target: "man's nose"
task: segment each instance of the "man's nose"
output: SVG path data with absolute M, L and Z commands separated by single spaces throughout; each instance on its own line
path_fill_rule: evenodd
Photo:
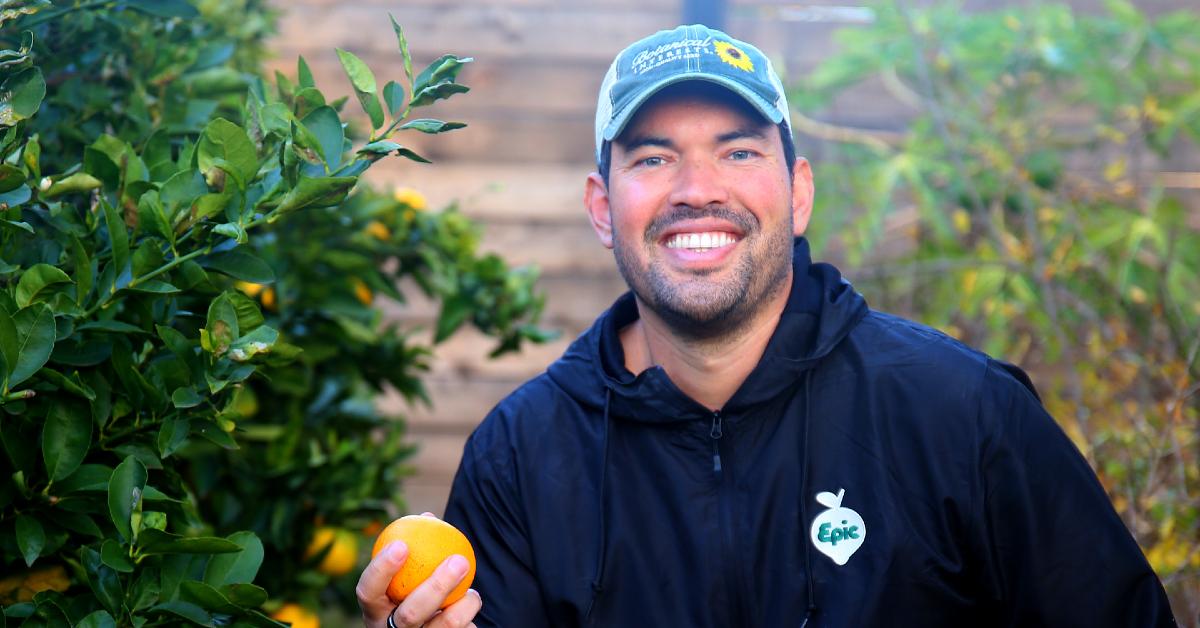
M 695 159 L 691 160 L 683 159 L 677 169 L 673 189 L 667 201 L 672 205 L 678 206 L 703 207 L 713 204 L 725 205 L 729 200 L 727 182 L 721 175 L 718 165 L 709 160 Z

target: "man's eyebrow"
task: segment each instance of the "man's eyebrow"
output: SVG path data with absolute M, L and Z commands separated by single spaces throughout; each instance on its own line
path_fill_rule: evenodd
M 749 138 L 762 140 L 767 138 L 764 128 L 754 127 L 743 127 L 718 135 L 716 138 L 719 144 L 735 140 Z
M 656 136 L 635 136 L 624 142 L 618 142 L 626 152 L 632 152 L 644 146 L 652 146 L 673 149 L 675 145 L 670 139 Z

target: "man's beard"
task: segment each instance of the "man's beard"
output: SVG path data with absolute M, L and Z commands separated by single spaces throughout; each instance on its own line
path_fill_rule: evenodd
M 792 238 L 790 221 L 775 232 L 764 234 L 760 224 L 752 214 L 721 207 L 699 209 L 683 207 L 659 216 L 649 225 L 641 242 L 628 243 L 621 233 L 614 233 L 614 253 L 619 272 L 641 303 L 645 304 L 678 336 L 696 340 L 711 340 L 727 336 L 743 325 L 765 301 L 787 287 L 784 283 L 792 262 Z M 718 283 L 705 282 L 707 272 L 694 273 L 691 279 L 682 280 L 671 277 L 664 261 L 653 256 L 666 229 L 678 221 L 714 217 L 735 225 L 742 234 L 737 247 L 755 247 L 740 252 L 728 280 Z M 642 246 L 648 253 L 646 269 L 637 267 L 642 261 L 632 254 L 634 246 Z

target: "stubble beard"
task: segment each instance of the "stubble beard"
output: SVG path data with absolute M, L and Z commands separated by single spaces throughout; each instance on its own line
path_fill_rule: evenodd
M 760 224 L 753 215 L 724 208 L 680 208 L 657 218 L 647 229 L 643 238 L 631 241 L 618 231 L 614 235 L 614 253 L 619 272 L 638 300 L 652 311 L 679 337 L 701 341 L 711 341 L 733 335 L 755 314 L 763 303 L 789 287 L 784 284 L 792 262 L 792 238 L 790 221 L 774 232 L 764 233 Z M 659 239 L 666 228 L 678 221 L 712 216 L 725 220 L 737 226 L 743 235 L 737 246 L 742 248 L 727 280 L 710 279 L 712 272 L 696 272 L 683 281 L 672 276 L 665 261 L 657 256 Z M 633 247 L 643 247 L 646 262 L 639 261 Z

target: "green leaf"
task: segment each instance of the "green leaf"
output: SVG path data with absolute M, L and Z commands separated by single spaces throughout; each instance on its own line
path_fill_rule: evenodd
M 191 408 L 200 405 L 205 400 L 197 392 L 194 388 L 190 387 L 182 387 L 178 388 L 172 393 L 171 398 L 174 407 L 182 409 Z M 167 423 L 163 423 L 163 428 L 167 428 Z M 160 452 L 163 448 L 160 441 Z
M 411 58 L 405 35 L 402 28 L 396 21 L 394 17 L 389 12 L 389 18 L 397 39 L 398 47 L 401 54 L 405 73 L 408 81 L 411 87 L 413 81 L 413 76 Z
M 434 119 L 415 119 L 401 126 L 400 129 L 412 129 L 429 134 L 436 134 L 466 127 L 466 123 L 454 122 L 446 122 Z
M 242 547 L 235 543 L 226 539 L 215 537 L 185 537 L 151 528 L 142 531 L 138 544 L 140 553 L 147 555 L 174 554 L 221 554 L 242 551 Z
M 173 294 L 181 292 L 180 289 L 164 281 L 152 279 L 140 280 L 135 283 L 131 283 L 126 289 L 130 291 L 154 294 Z
M 52 291 L 47 289 L 59 284 L 73 283 L 67 274 L 58 268 L 49 264 L 39 263 L 26 270 L 22 275 L 16 288 L 15 299 L 19 307 L 25 307 L 35 302 L 47 299 Z
M 333 170 L 341 166 L 345 140 L 343 125 L 337 113 L 331 106 L 321 106 L 311 111 L 300 122 L 317 142 L 317 148 L 329 169 Z
M 360 154 L 371 154 L 384 155 L 403 148 L 403 145 L 390 140 L 381 140 L 367 144 L 357 151 Z
M 119 575 L 116 571 L 103 564 L 100 552 L 85 546 L 81 551 L 85 571 L 88 577 L 88 583 L 99 600 L 110 613 L 120 613 L 123 595 Z
M 10 127 L 22 120 L 30 118 L 38 111 L 46 93 L 46 84 L 41 71 L 38 67 L 30 67 L 7 79 L 0 89 L 0 127 Z
M 18 333 L 12 317 L 4 308 L 0 308 L 0 393 L 12 369 L 16 366 L 20 351 L 20 345 Z
M 102 563 L 118 572 L 125 573 L 132 573 L 134 570 L 134 565 L 121 543 L 114 539 L 109 538 L 104 541 L 101 547 L 101 559 Z
M 94 270 L 89 256 L 78 237 L 71 236 L 71 255 L 76 283 L 76 302 L 82 305 L 90 295 L 94 280 Z
M 147 471 L 145 465 L 130 454 L 114 470 L 109 483 L 108 492 L 108 504 L 110 517 L 120 537 L 127 542 L 132 542 L 136 538 L 130 522 L 134 513 L 140 511 L 142 495 L 147 484 Z
M 268 353 L 278 339 L 278 332 L 273 328 L 266 326 L 261 326 L 237 340 L 231 345 L 228 355 L 232 361 L 239 362 L 246 362 L 261 353 Z
M 298 84 L 302 87 L 311 88 L 315 87 L 315 82 L 310 69 L 306 61 L 301 54 L 298 58 L 297 67 Z
M 446 54 L 433 61 L 416 77 L 412 84 L 414 94 L 421 92 L 440 83 L 453 83 L 464 65 L 473 61 L 472 57 L 460 58 L 451 54 Z
M 443 82 L 435 83 L 416 92 L 410 103 L 410 107 L 415 107 L 426 106 L 438 100 L 446 99 L 456 94 L 469 92 L 469 88 L 467 86 L 447 81 Z
M 0 219 L 0 226 L 10 227 L 15 229 L 19 229 L 33 235 L 35 232 L 32 226 L 25 222 L 21 221 L 13 221 L 4 219 Z M 15 204 L 9 203 L 10 207 Z M 1 199 L 0 202 L 4 202 Z
M 113 617 L 106 610 L 97 610 L 87 615 L 75 625 L 75 628 L 116 628 L 116 623 Z
M 213 232 L 219 235 L 223 235 L 232 239 L 239 244 L 244 244 L 248 242 L 249 237 L 247 232 L 241 225 L 234 223 L 223 223 L 214 227 Z
M 159 17 L 168 18 L 195 18 L 200 17 L 199 11 L 186 0 L 126 0 L 126 4 L 131 8 Z
M 403 106 L 405 97 L 405 92 L 403 87 L 394 81 L 388 81 L 383 88 L 383 99 L 390 115 L 394 117 L 400 112 Z
M 27 379 L 35 373 L 47 362 L 54 347 L 56 335 L 54 316 L 50 307 L 44 304 L 35 304 L 21 310 L 11 319 L 16 331 L 16 360 L 9 362 L 9 378 L 7 384 L 10 390 Z M 5 333 L 0 327 L 0 335 Z M 0 318 L 6 315 L 0 313 Z
M 114 320 L 95 320 L 79 325 L 75 331 L 82 331 L 95 330 L 116 333 L 146 333 L 146 331 L 139 327 L 125 322 Z
M 55 484 L 55 490 L 58 494 L 65 495 L 77 492 L 85 492 L 107 491 L 113 473 L 113 469 L 104 465 L 94 464 L 83 464 L 71 475 Z
M 207 125 L 197 146 L 198 165 L 201 172 L 207 174 L 217 165 L 228 165 L 239 180 L 247 184 L 252 181 L 257 173 L 259 163 L 255 147 L 244 130 L 239 126 L 223 118 L 216 118 Z
M 253 283 L 268 284 L 275 282 L 275 273 L 266 262 L 243 248 L 239 247 L 226 251 L 213 254 L 196 260 L 202 267 L 214 270 L 235 278 Z
M 464 295 L 456 295 L 443 302 L 443 306 L 436 324 L 435 343 L 440 343 L 449 337 L 465 322 L 472 312 L 471 302 Z
M 228 584 L 253 582 L 262 563 L 264 554 L 263 544 L 253 532 L 243 531 L 231 535 L 227 538 L 241 548 L 241 552 L 224 554 L 213 557 L 206 568 L 203 579 L 205 583 L 218 588 Z
M 211 302 L 208 312 L 205 330 L 209 344 L 204 348 L 218 358 L 228 351 L 229 347 L 240 335 L 239 323 L 236 310 L 233 304 L 229 292 L 224 292 Z M 204 336 L 202 336 L 202 347 L 204 344 Z
M 103 209 L 112 249 L 113 284 L 109 286 L 103 286 L 112 292 L 116 290 L 118 278 L 123 274 L 130 272 L 130 255 L 128 233 L 126 225 L 119 213 L 102 195 L 99 203 Z
M 340 48 L 335 48 L 337 54 L 342 66 L 356 91 L 374 94 L 377 88 L 375 77 L 367 65 L 355 55 Z
M 53 199 L 65 194 L 88 192 L 101 187 L 102 183 L 99 179 L 85 172 L 77 172 L 59 180 L 53 182 L 50 187 L 41 193 L 41 198 L 49 199 Z
M 408 148 L 402 147 L 396 151 L 397 155 L 404 157 L 416 162 L 429 164 L 433 162 L 420 155 Z
M 10 164 L 0 164 L 0 193 L 7 193 L 21 186 L 25 183 L 26 179 L 25 173 L 22 169 Z
M 257 608 L 267 601 L 268 597 L 267 591 L 261 587 L 249 583 L 239 582 L 219 586 L 219 591 L 234 604 L 243 608 Z
M 185 444 L 190 433 L 190 422 L 186 419 L 176 417 L 165 419 L 162 424 L 157 439 L 157 444 L 161 458 L 167 458 Z M 171 400 L 175 400 L 174 393 Z
M 311 177 L 301 176 L 296 185 L 287 194 L 281 202 L 276 211 L 283 213 L 313 206 L 317 207 L 335 205 L 341 203 L 357 181 L 357 177 Z
M 51 407 L 43 427 L 42 450 L 47 473 L 53 482 L 69 476 L 77 470 L 87 454 L 91 440 L 93 421 L 86 405 L 60 398 L 55 401 Z
M 141 195 L 138 201 L 138 209 L 139 225 L 141 229 L 162 238 L 173 247 L 175 243 L 175 233 L 167 216 L 157 191 L 151 190 Z
M 40 522 L 34 517 L 27 515 L 17 515 L 15 522 L 16 540 L 18 548 L 24 560 L 27 567 L 31 566 L 41 554 L 46 542 L 45 532 Z
M 176 599 L 171 601 L 156 605 L 150 610 L 159 610 L 167 612 L 201 626 L 214 626 L 213 617 L 203 609 L 193 604 Z
M 360 104 L 368 115 L 371 121 L 372 129 L 377 130 L 381 128 L 385 122 L 385 118 L 383 110 L 376 94 L 372 92 L 364 92 L 356 91 L 356 96 Z
M 237 614 L 240 609 L 234 605 L 221 593 L 216 589 L 207 584 L 202 582 L 186 580 L 182 582 L 180 588 L 183 599 L 194 603 L 208 611 L 226 614 Z

